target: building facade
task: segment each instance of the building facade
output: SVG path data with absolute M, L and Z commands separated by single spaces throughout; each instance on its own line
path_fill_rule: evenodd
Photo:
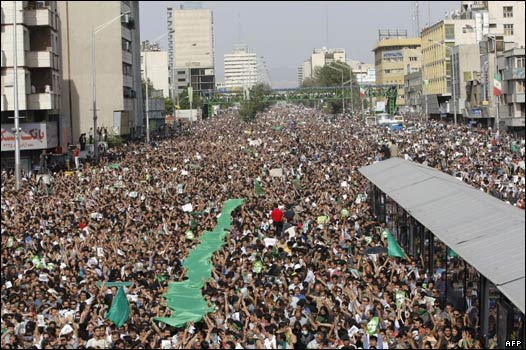
M 250 53 L 247 46 L 237 46 L 232 53 L 224 55 L 224 69 L 225 81 L 224 85 L 227 89 L 238 90 L 252 87 L 258 82 L 257 55 L 254 53 Z
M 363 62 L 352 60 L 348 60 L 347 63 L 351 68 L 357 83 L 367 85 L 376 83 L 376 70 L 374 64 L 363 63 Z
M 320 49 L 314 49 L 309 59 L 305 60 L 302 66 L 302 70 L 301 85 L 305 79 L 314 77 L 316 70 L 324 66 L 332 63 L 337 62 L 346 63 L 346 54 L 344 49 L 339 48 L 331 49 L 327 49 L 325 46 Z
M 183 92 L 187 87 L 191 85 L 194 91 L 200 94 L 204 92 L 213 90 L 215 85 L 214 58 L 213 31 L 213 17 L 211 9 L 203 9 L 192 7 L 186 9 L 183 4 L 180 9 L 172 10 L 172 28 L 168 29 L 173 32 L 173 62 L 171 62 L 173 69 L 173 78 L 174 90 L 176 94 Z
M 16 30 L 16 42 L 17 92 L 21 134 L 20 140 L 21 158 L 21 168 L 26 172 L 31 169 L 31 165 L 37 163 L 42 150 L 53 151 L 58 145 L 65 146 L 70 135 L 67 129 L 60 127 L 61 76 L 59 35 L 58 31 L 60 24 L 57 12 L 57 1 L 5 1 L 1 3 L 2 12 L 1 55 L 1 88 L 2 168 L 14 168 L 15 134 L 13 130 L 14 124 L 13 118 L 15 109 L 15 52 L 13 35 Z M 16 14 L 16 26 L 15 23 L 14 14 Z
M 93 135 L 93 93 L 92 50 L 95 49 L 95 64 L 97 116 L 97 128 L 105 128 L 109 135 L 114 134 L 132 138 L 140 136 L 144 131 L 142 113 L 143 109 L 140 66 L 139 1 L 90 2 L 86 1 L 60 1 L 57 6 L 62 25 L 61 34 L 63 85 L 63 95 L 68 97 L 62 99 L 62 113 L 71 123 L 72 141 L 77 144 L 80 134 Z M 95 27 L 94 44 L 92 48 L 92 31 Z
M 143 45 L 143 50 L 141 53 L 141 79 L 146 80 L 145 72 L 147 74 L 147 78 L 153 84 L 154 89 L 162 91 L 162 97 L 166 98 L 170 97 L 169 78 L 168 56 L 168 52 L 158 50 L 158 47 L 147 46 Z
M 516 48 L 505 51 L 497 58 L 497 68 L 502 77 L 502 94 L 499 98 L 499 111 L 500 127 L 510 131 L 516 132 L 524 135 L 525 129 L 525 117 L 526 113 L 525 108 L 525 49 L 524 48 Z
M 409 73 L 419 70 L 421 66 L 421 53 L 420 49 L 421 43 L 420 38 L 393 37 L 381 38 L 374 49 L 375 59 L 375 65 L 376 83 L 384 85 L 396 85 L 398 89 L 398 94 L 396 104 L 399 107 L 406 105 L 404 91 L 404 76 Z

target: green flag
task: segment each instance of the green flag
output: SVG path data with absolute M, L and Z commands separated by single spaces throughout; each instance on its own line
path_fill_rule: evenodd
M 367 332 L 370 336 L 371 335 L 377 334 L 377 329 L 379 322 L 379 317 L 373 317 L 369 322 L 367 325 Z
M 129 319 L 130 310 L 128 301 L 126 295 L 122 286 L 118 288 L 117 293 L 114 298 L 111 306 L 106 316 L 106 318 L 110 320 L 119 328 Z
M 277 131 L 279 131 L 283 129 L 283 126 L 281 125 L 276 125 L 278 126 L 274 126 L 272 129 L 272 130 Z
M 400 246 L 396 240 L 393 236 L 391 232 L 387 232 L 388 246 L 388 255 L 394 257 L 399 257 L 407 259 L 407 257 Z
M 110 168 L 115 169 L 119 169 L 120 167 L 121 166 L 117 163 L 112 163 L 111 165 L 110 163 Z
M 519 151 L 519 150 L 515 144 L 511 144 L 511 149 L 513 153 L 517 154 Z
M 256 196 L 259 197 L 259 196 L 264 195 L 265 192 L 263 188 L 262 187 L 260 182 L 256 180 L 254 180 L 255 192 Z
M 458 256 L 458 254 L 450 248 L 448 246 L 447 251 L 447 256 L 451 258 L 459 257 Z

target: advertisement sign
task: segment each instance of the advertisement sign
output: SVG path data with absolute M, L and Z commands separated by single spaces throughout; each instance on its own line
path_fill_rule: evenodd
M 46 123 L 21 123 L 20 126 L 21 130 L 20 139 L 20 150 L 34 150 L 54 148 L 58 146 L 58 137 L 57 122 L 48 122 Z M 1 151 L 15 151 L 15 141 L 14 124 L 1 124 Z
M 386 59 L 403 59 L 403 53 L 399 51 L 387 51 L 383 53 L 383 58 Z

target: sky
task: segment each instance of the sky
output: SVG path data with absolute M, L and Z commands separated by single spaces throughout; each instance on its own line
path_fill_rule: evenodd
M 256 53 L 259 61 L 265 61 L 273 88 L 297 87 L 297 68 L 309 57 L 315 47 L 344 48 L 347 54 L 347 58 L 367 63 L 374 63 L 373 49 L 378 41 L 378 29 L 400 29 L 408 31 L 408 35 L 412 36 L 414 30 L 411 1 L 368 1 L 350 2 L 326 1 L 322 2 L 284 1 L 202 1 L 202 7 L 213 10 L 216 83 L 224 81 L 223 54 L 233 52 L 234 45 L 241 43 L 248 45 L 250 51 Z M 140 29 L 141 40 L 151 40 L 167 32 L 166 15 L 166 8 L 172 6 L 175 10 L 183 2 L 177 1 L 140 1 Z M 445 18 L 446 13 L 460 8 L 460 1 L 420 1 L 420 26 L 423 27 Z M 167 49 L 167 40 L 165 36 L 160 42 L 163 49 Z

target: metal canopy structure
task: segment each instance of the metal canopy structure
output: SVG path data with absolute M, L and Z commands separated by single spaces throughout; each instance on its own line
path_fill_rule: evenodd
M 387 160 L 359 169 L 364 176 L 395 201 L 424 226 L 495 285 L 524 314 L 525 310 L 525 218 L 523 211 L 468 185 L 449 175 L 429 167 L 417 163 L 396 158 Z

